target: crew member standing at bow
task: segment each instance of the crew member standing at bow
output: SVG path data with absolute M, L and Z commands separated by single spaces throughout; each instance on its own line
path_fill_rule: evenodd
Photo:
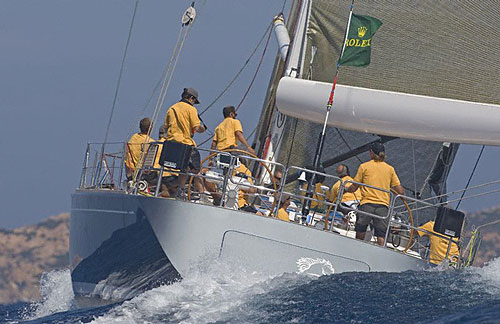
M 354 179 L 355 182 L 361 183 L 386 190 L 387 192 L 365 186 L 361 186 L 361 190 L 362 198 L 360 204 L 359 210 L 382 217 L 388 217 L 388 208 L 390 201 L 390 195 L 388 191 L 392 188 L 399 194 L 404 195 L 404 189 L 401 185 L 398 177 L 393 167 L 385 162 L 386 155 L 384 146 L 381 142 L 376 142 L 371 145 L 370 152 L 370 161 L 361 164 Z M 356 238 L 362 240 L 364 239 L 367 227 L 372 221 L 375 228 L 375 234 L 379 245 L 383 245 L 385 234 L 389 224 L 388 219 L 376 218 L 358 212 L 355 226 Z M 354 183 L 346 188 L 346 192 L 355 192 L 361 185 Z
M 184 88 L 180 101 L 169 108 L 166 115 L 165 124 L 167 131 L 166 140 L 193 146 L 188 168 L 189 172 L 198 174 L 201 168 L 200 153 L 196 148 L 196 144 L 192 137 L 196 133 L 203 133 L 206 128 L 202 125 L 198 116 L 198 112 L 194 105 L 199 104 L 198 93 L 194 88 Z M 178 178 L 179 191 L 177 196 L 182 196 L 183 189 L 187 180 L 187 175 L 181 174 Z M 200 178 L 196 177 L 194 182 L 198 192 L 203 193 L 204 188 Z
M 223 112 L 224 120 L 216 127 L 211 149 L 214 150 L 216 149 L 221 151 L 222 150 L 233 148 L 237 148 L 238 140 L 245 146 L 248 152 L 255 154 L 254 150 L 250 146 L 243 135 L 243 132 L 241 122 L 236 118 L 237 114 L 234 106 L 227 106 L 223 108 Z

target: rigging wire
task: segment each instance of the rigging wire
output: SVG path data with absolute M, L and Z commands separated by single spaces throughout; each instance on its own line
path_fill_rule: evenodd
M 464 189 L 460 198 L 457 204 L 456 209 L 458 209 L 464 196 L 466 191 L 467 191 L 469 185 L 474 174 L 481 157 L 483 152 L 485 148 L 485 145 L 483 145 L 476 161 L 470 176 L 467 182 L 465 189 Z
M 283 3 L 282 7 L 281 12 L 284 12 L 287 1 L 288 0 L 284 0 Z
M 242 67 L 219 95 L 199 114 L 200 116 L 213 106 L 231 86 L 236 80 L 248 64 L 250 60 L 256 52 L 260 46 L 267 35 L 268 35 L 265 46 L 258 65 L 255 72 L 252 80 L 243 97 L 240 102 L 236 108 L 236 112 L 237 111 L 245 99 L 252 86 L 259 71 L 268 46 L 271 34 L 272 28 L 271 30 L 272 24 L 269 25 L 266 30 L 256 46 Z M 198 146 L 202 146 L 212 139 L 214 134 L 213 133 Z M 257 130 L 258 124 L 252 132 L 252 134 Z
M 270 24 L 267 28 L 254 49 L 253 50 L 248 58 L 240 69 L 233 78 L 228 84 L 221 92 L 200 114 L 200 116 L 202 115 L 214 105 L 229 89 L 238 78 L 250 61 L 259 48 L 272 25 Z
M 120 87 L 124 69 L 125 62 L 127 55 L 131 37 L 136 16 L 139 0 L 136 0 L 132 17 L 129 29 L 129 31 L 124 51 L 120 68 L 119 75 L 117 83 L 115 90 L 112 106 L 106 130 L 103 146 L 103 152 L 105 143 L 106 144 L 109 134 L 109 132 L 116 104 Z
M 412 154 L 413 168 L 414 192 L 415 198 L 419 199 L 418 195 L 419 197 L 417 190 L 417 182 L 416 169 L 415 150 L 415 146 L 414 141 L 415 140 L 411 139 L 412 147 Z M 418 219 L 418 212 L 417 210 L 415 217 L 416 216 L 417 221 Z M 417 206 L 417 202 L 414 202 L 414 205 Z
M 157 82 L 152 91 L 148 99 L 144 105 L 142 109 L 139 113 L 135 119 L 133 119 L 134 122 L 140 118 L 145 112 L 150 103 L 158 89 L 162 82 L 162 78 L 160 78 Z M 130 128 L 126 138 L 128 139 L 129 138 L 136 127 L 135 123 L 134 125 L 133 123 Z
M 143 115 L 150 103 L 158 89 L 161 84 L 162 84 L 163 77 L 162 75 L 155 85 L 151 94 L 144 105 L 142 109 L 135 119 L 133 121 L 137 120 Z M 200 16 L 201 12 L 203 12 L 205 6 L 208 0 L 204 0 L 199 10 L 198 11 L 197 15 Z M 130 137 L 136 125 L 132 125 L 127 135 L 127 139 Z M 178 43 L 179 37 L 181 34 L 180 32 L 176 41 L 176 45 Z
M 269 31 L 265 46 L 256 70 L 252 79 L 243 97 L 240 102 L 237 106 L 235 110 L 237 111 L 241 108 L 240 107 L 245 100 L 247 96 L 253 85 L 258 73 L 259 72 L 262 65 L 262 63 L 268 47 L 272 32 L 271 33 L 272 29 L 269 29 Z
M 340 131 L 336 126 L 335 128 L 336 130 L 339 135 L 344 143 L 348 148 L 348 149 L 352 151 L 353 150 L 351 146 L 349 145 L 347 141 L 344 137 Z M 356 159 L 361 163 L 363 163 L 363 162 L 359 157 L 358 155 L 355 155 Z
M 288 151 L 286 167 L 288 168 L 289 166 L 293 146 L 296 133 L 298 121 L 298 118 L 295 118 L 293 119 L 294 123 L 294 128 L 293 133 L 290 144 L 290 148 Z
M 139 0 L 136 0 L 127 38 L 127 39 L 123 55 L 116 87 L 113 100 L 110 114 L 106 129 L 106 131 L 103 144 L 102 143 L 101 156 L 98 167 L 97 180 L 100 176 L 101 170 L 105 152 L 105 148 L 108 138 L 112 120 L 114 113 L 123 74 L 125 62 L 127 55 L 131 37 L 135 21 L 137 11 L 139 2 Z
M 187 17 L 191 19 L 183 22 L 181 26 L 174 50 L 169 62 L 166 67 L 163 76 L 163 80 L 162 85 L 158 99 L 151 119 L 151 123 L 147 133 L 148 137 L 149 137 L 154 126 L 158 118 L 161 109 L 164 103 L 171 81 L 173 77 L 176 66 L 186 39 L 189 33 L 191 27 L 194 20 L 195 16 L 189 17 L 189 10 L 193 9 L 194 1 L 191 6 L 186 10 L 183 17 Z M 141 150 L 139 161 L 143 161 L 145 156 L 146 152 L 145 150 Z M 134 181 L 137 176 L 139 168 L 135 168 L 133 177 Z M 143 144 L 146 144 L 146 138 Z

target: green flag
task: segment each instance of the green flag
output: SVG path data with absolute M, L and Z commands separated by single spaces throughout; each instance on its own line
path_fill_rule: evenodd
M 338 64 L 349 66 L 365 66 L 370 63 L 371 45 L 372 38 L 375 33 L 382 24 L 382 22 L 376 18 L 368 16 L 352 14 L 349 31 L 347 36 L 344 53 L 340 59 Z

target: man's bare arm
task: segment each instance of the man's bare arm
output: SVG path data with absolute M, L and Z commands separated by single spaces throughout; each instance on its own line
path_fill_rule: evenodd
M 345 188 L 345 192 L 349 192 L 352 193 L 356 191 L 360 186 L 360 185 L 355 183 L 351 183 L 350 186 L 346 186 Z
M 193 129 L 193 133 L 198 132 L 196 133 L 201 133 L 205 132 L 206 129 L 205 128 L 203 125 L 198 125 L 200 126 L 195 126 Z
M 398 194 L 403 195 L 405 194 L 405 190 L 404 189 L 401 185 L 399 185 L 391 187 L 392 189 L 398 193 Z
M 216 144 L 218 143 L 214 140 L 213 140 L 211 145 L 211 149 L 214 150 L 216 149 Z
M 248 143 L 243 135 L 244 134 L 240 131 L 236 131 L 235 134 L 238 139 L 247 149 L 247 151 L 255 155 L 255 151 L 252 148 Z

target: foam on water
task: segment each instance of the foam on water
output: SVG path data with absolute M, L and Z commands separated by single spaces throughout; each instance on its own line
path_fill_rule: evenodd
M 183 280 L 170 285 L 153 289 L 120 304 L 97 308 L 79 310 L 73 308 L 73 298 L 69 270 L 55 271 L 43 275 L 41 282 L 42 301 L 30 305 L 28 314 L 21 319 L 43 323 L 47 322 L 68 323 L 82 322 L 107 323 L 196 323 L 218 322 L 222 323 L 245 322 L 303 322 L 307 323 L 339 321 L 352 323 L 397 321 L 446 323 L 452 321 L 468 322 L 491 321 L 500 317 L 500 258 L 491 261 L 482 268 L 475 267 L 460 271 L 439 268 L 434 271 L 410 271 L 402 273 L 343 273 L 316 278 L 295 274 L 286 274 L 274 277 L 248 271 L 239 267 L 216 261 L 207 262 L 191 271 Z M 2 318 L 16 321 L 10 314 Z
M 57 270 L 42 274 L 40 281 L 40 292 L 41 300 L 33 303 L 28 306 L 25 311 L 24 318 L 27 320 L 31 320 L 50 315 L 54 313 L 67 311 L 75 307 L 74 300 L 74 295 L 72 287 L 70 269 L 66 269 L 64 270 Z
M 460 316 L 477 307 L 496 305 L 500 297 L 500 259 L 496 259 L 481 268 L 472 268 L 462 271 L 447 268 L 432 272 L 412 271 L 404 273 L 345 273 L 322 277 L 315 279 L 304 275 L 286 274 L 273 278 L 256 273 L 250 273 L 243 269 L 216 262 L 192 272 L 181 281 L 169 286 L 163 286 L 147 292 L 110 310 L 107 314 L 96 319 L 93 323 L 134 323 L 179 322 L 183 323 L 232 322 L 311 322 L 334 320 L 352 322 L 383 322 L 389 320 L 434 320 L 454 314 Z
M 238 307 L 254 296 L 267 293 L 280 285 L 280 280 L 274 280 L 270 277 L 216 261 L 212 261 L 209 265 L 200 267 L 185 276 L 183 280 L 170 285 L 156 288 L 146 292 L 114 308 L 107 314 L 96 319 L 93 323 L 168 322 L 178 323 L 211 322 L 219 320 L 223 314 Z M 300 284 L 312 280 L 304 276 L 292 275 L 285 275 L 288 279 Z
M 498 288 L 497 292 L 500 293 L 500 258 L 496 258 L 486 263 L 482 268 L 474 267 L 469 270 L 480 275 L 481 279 L 489 283 L 493 287 Z

